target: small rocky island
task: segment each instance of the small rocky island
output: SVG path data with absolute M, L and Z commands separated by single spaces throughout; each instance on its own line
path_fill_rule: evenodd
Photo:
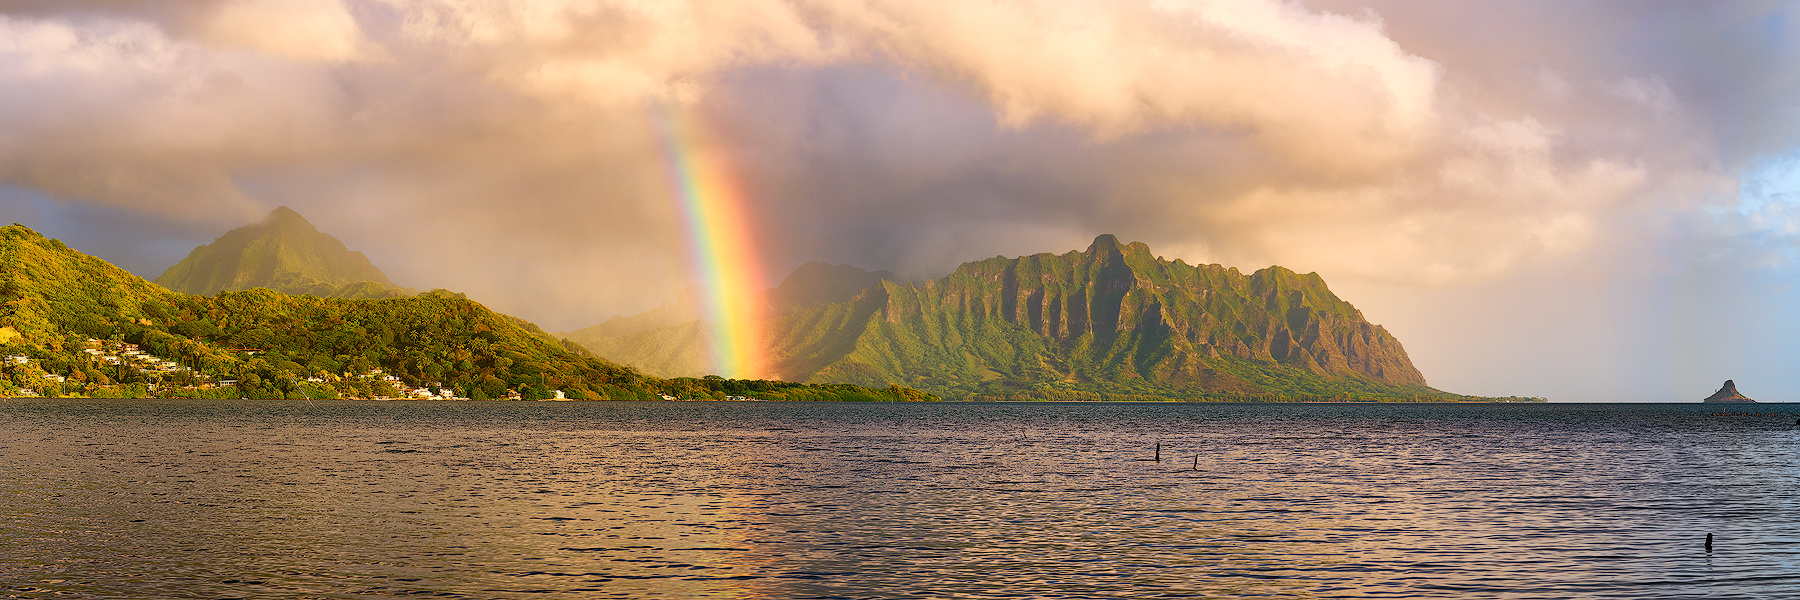
M 1702 401 L 1705 403 L 1754 403 L 1755 401 L 1740 394 L 1737 390 L 1732 380 L 1726 380 L 1721 388 L 1716 392 Z

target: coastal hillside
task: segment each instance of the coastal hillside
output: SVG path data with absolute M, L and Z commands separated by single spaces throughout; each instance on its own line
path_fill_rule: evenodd
M 0 396 L 327 398 L 421 397 L 530 400 L 551 398 L 633 400 L 750 397 L 773 400 L 935 400 L 911 389 L 886 386 L 878 390 L 846 385 L 803 385 L 788 382 L 657 378 L 594 356 L 571 343 L 557 341 L 527 322 L 495 312 L 458 294 L 437 290 L 414 297 L 349 299 L 283 294 L 261 288 L 205 296 L 176 293 L 19 225 L 0 228 L 0 360 Z
M 296 212 L 284 206 L 276 209 L 263 221 L 231 230 L 210 244 L 195 248 L 189 255 L 156 278 L 156 283 L 178 292 L 200 295 L 265 287 L 281 293 L 346 298 L 384 298 L 406 295 L 360 252 L 349 250 L 342 242 L 318 229 Z
M 772 356 L 783 379 L 870 385 L 904 384 L 951 398 L 996 399 L 1405 399 L 1450 400 L 1463 398 L 1430 388 L 1397 339 L 1330 291 L 1321 277 L 1272 266 L 1248 275 L 1219 265 L 1194 265 L 1158 258 L 1142 243 L 1122 244 L 1112 235 L 1101 235 L 1084 251 L 968 262 L 944 278 L 910 285 L 880 278 L 848 297 L 789 312 L 771 319 Z M 611 345 L 587 344 L 601 355 L 651 370 L 689 368 L 686 363 L 637 359 L 676 356 L 703 341 L 704 327 L 687 323 L 638 332 Z M 637 353 L 621 352 L 621 342 L 640 342 Z
M 643 369 L 649 373 L 666 376 L 701 376 L 709 373 L 712 367 L 712 330 L 702 321 L 694 291 L 690 291 L 677 300 L 636 315 L 614 317 L 601 324 L 559 335 L 602 356 Z M 851 266 L 809 262 L 799 267 L 764 297 L 769 314 L 779 316 L 852 299 L 864 291 L 895 277 L 888 271 L 868 271 Z

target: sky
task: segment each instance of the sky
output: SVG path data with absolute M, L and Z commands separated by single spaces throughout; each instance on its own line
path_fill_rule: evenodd
M 694 243 L 672 186 L 658 119 L 680 121 L 732 173 L 755 256 L 739 257 L 771 282 L 811 259 L 934 278 L 971 259 L 1083 249 L 1102 232 L 1147 244 L 1162 257 L 1255 270 L 1273 264 L 1322 275 L 1337 293 L 1397 336 L 1433 387 L 1464 394 L 1544 396 L 1556 401 L 1694 401 L 1733 378 L 1750 398 L 1800 400 L 1800 5 L 1765 1 L 1529 0 L 1499 3 L 1362 0 L 1108 0 L 945 2 L 873 0 L 513 0 L 0 0 L 0 222 L 18 222 L 152 279 L 195 247 L 286 204 L 373 261 L 401 286 L 458 290 L 489 306 L 562 332 L 655 307 L 696 283 Z

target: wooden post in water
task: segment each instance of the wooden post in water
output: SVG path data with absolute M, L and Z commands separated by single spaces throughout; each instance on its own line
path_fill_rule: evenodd
M 1713 551 L 1713 535 L 1710 533 L 1708 533 L 1705 540 L 1705 551 L 1709 553 Z
M 1193 469 L 1195 472 L 1199 471 L 1198 466 L 1198 461 L 1199 457 L 1197 454 L 1194 458 Z
M 1154 462 L 1160 462 L 1160 444 L 1159 442 L 1155 444 L 1154 457 Z

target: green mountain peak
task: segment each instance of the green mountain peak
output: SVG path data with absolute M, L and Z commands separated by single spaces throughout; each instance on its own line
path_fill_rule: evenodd
M 404 294 L 360 252 L 348 250 L 341 241 L 320 231 L 297 212 L 282 205 L 261 221 L 229 231 L 210 244 L 199 247 L 156 279 L 157 283 L 179 292 L 194 294 L 209 294 L 263 287 L 284 293 L 332 297 L 390 297 Z

